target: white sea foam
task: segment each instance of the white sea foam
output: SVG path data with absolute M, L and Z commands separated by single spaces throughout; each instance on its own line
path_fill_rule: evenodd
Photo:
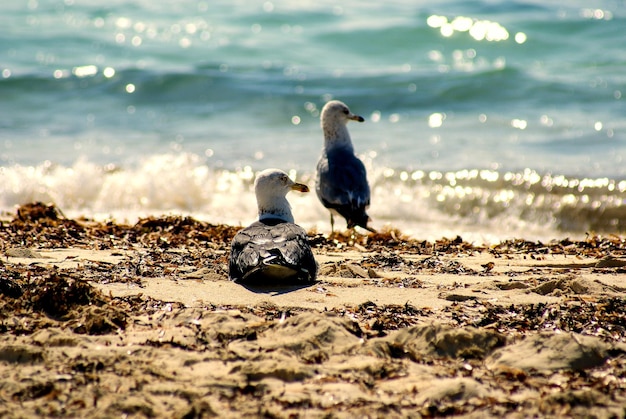
M 386 167 L 376 167 L 366 160 L 372 191 L 372 204 L 369 211 L 376 229 L 396 228 L 415 238 L 431 240 L 460 235 L 466 240 L 482 243 L 492 243 L 513 237 L 543 240 L 564 237 L 583 237 L 587 231 L 619 233 L 624 230 L 626 183 L 607 179 L 568 179 L 561 176 L 541 175 L 535 172 L 501 173 L 490 171 L 468 170 L 447 173 L 433 172 L 398 172 Z M 246 225 L 257 218 L 255 198 L 252 188 L 255 172 L 250 166 L 237 170 L 213 169 L 200 156 L 188 153 L 151 155 L 133 167 L 101 166 L 82 158 L 69 167 L 46 162 L 35 166 L 12 165 L 0 168 L 0 210 L 13 214 L 17 205 L 37 201 L 56 204 L 68 217 L 86 216 L 93 219 L 133 223 L 142 217 L 170 214 L 191 216 L 207 222 Z M 330 231 L 329 214 L 314 195 L 294 192 L 288 195 L 296 222 L 306 228 L 325 233 Z M 291 171 L 290 176 L 312 186 L 312 173 L 298 173 Z

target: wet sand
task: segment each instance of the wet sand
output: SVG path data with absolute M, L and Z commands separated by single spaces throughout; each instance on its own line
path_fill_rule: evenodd
M 450 415 L 465 417 L 623 417 L 626 413 L 626 241 L 618 237 L 589 236 L 585 241 L 555 240 L 549 243 L 514 240 L 494 245 L 468 243 L 459 237 L 430 242 L 405 239 L 398 230 L 353 238 L 344 234 L 329 238 L 310 232 L 320 270 L 319 282 L 307 287 L 251 289 L 227 281 L 228 245 L 237 227 L 216 226 L 181 217 L 148 218 L 131 225 L 66 219 L 56 208 L 34 205 L 22 207 L 14 217 L 3 221 L 0 296 L 0 416 L 5 417 L 339 417 L 434 417 Z

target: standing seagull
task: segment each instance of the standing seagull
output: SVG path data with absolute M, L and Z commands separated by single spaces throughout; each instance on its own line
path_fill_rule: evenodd
M 349 229 L 359 226 L 372 232 L 376 231 L 367 225 L 370 220 L 366 210 L 370 203 L 370 190 L 364 165 L 355 155 L 349 132 L 346 125 L 350 120 L 363 122 L 364 118 L 358 115 L 353 114 L 344 103 L 336 100 L 327 103 L 321 111 L 321 124 L 324 135 L 324 145 L 322 153 L 317 165 L 316 182 L 316 193 L 323 205 L 330 210 L 331 231 L 334 231 L 334 214 L 339 214 L 345 218 Z
M 229 267 L 229 278 L 235 282 L 252 285 L 285 285 L 315 282 L 317 271 L 317 266 L 304 229 L 294 223 L 294 219 L 286 195 L 291 189 L 306 193 L 310 190 L 306 185 L 293 182 L 284 171 L 276 169 L 268 169 L 260 172 L 255 181 L 255 191 L 258 207 L 259 220 L 238 232 L 232 240 Z

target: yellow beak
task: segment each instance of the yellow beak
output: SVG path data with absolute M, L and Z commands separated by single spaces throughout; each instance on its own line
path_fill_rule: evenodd
M 299 183 L 295 183 L 291 186 L 291 190 L 295 190 L 301 192 L 309 192 L 309 189 L 307 185 Z
M 359 122 L 364 122 L 364 118 L 362 116 L 353 114 L 350 114 L 348 117 L 348 119 Z

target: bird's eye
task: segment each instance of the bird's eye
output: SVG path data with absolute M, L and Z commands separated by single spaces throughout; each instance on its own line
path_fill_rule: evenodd
M 344 109 L 343 112 L 346 116 L 347 115 L 349 114 L 349 110 L 348 109 Z

